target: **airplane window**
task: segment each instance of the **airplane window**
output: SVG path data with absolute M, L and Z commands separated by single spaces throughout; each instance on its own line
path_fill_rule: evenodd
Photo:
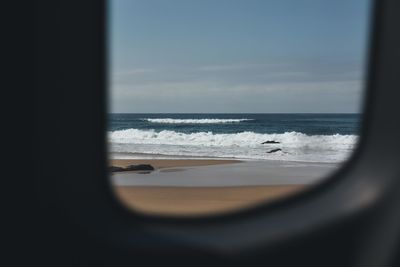
M 282 198 L 302 191 L 324 180 L 350 157 L 359 140 L 366 62 L 370 5 L 369 0 L 269 0 L 192 0 L 110 0 L 108 21 L 109 93 L 108 133 L 110 177 L 115 193 L 124 205 L 142 213 L 187 216 L 214 214 L 233 211 Z

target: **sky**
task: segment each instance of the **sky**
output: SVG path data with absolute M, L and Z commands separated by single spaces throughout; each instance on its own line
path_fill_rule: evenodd
M 110 112 L 115 113 L 352 113 L 361 112 L 368 43 L 370 2 L 365 0 L 153 0 L 109 0 L 109 64 Z

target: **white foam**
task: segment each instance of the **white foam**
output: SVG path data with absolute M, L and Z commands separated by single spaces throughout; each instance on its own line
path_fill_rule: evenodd
M 153 123 L 174 124 L 211 124 L 232 123 L 239 123 L 243 121 L 248 121 L 253 119 L 206 119 L 182 119 L 162 118 L 145 118 L 141 120 L 147 121 Z
M 171 155 L 213 157 L 227 157 L 257 159 L 268 159 L 301 161 L 324 162 L 338 162 L 343 160 L 351 153 L 358 138 L 356 135 L 308 135 L 296 132 L 288 132 L 280 134 L 265 134 L 250 132 L 243 132 L 232 134 L 215 134 L 211 132 L 184 133 L 166 130 L 158 132 L 151 130 L 128 129 L 108 133 L 112 152 L 129 153 L 141 153 Z M 260 144 L 270 139 L 281 143 L 279 144 Z M 283 150 L 275 153 L 267 153 L 268 150 L 280 147 Z

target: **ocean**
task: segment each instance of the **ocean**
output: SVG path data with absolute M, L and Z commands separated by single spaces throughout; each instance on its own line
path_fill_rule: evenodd
M 344 161 L 353 151 L 358 139 L 360 124 L 360 114 L 214 114 L 142 114 L 109 114 L 108 141 L 112 157 L 125 158 L 161 158 L 165 157 L 184 158 L 198 157 L 211 158 L 234 158 L 246 160 L 271 160 L 338 163 Z M 268 141 L 277 142 L 261 144 Z

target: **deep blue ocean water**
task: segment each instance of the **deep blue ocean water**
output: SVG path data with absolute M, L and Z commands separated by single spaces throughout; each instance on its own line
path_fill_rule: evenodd
M 294 131 L 310 135 L 331 135 L 335 134 L 354 135 L 358 135 L 360 114 L 109 114 L 109 130 L 112 131 L 129 129 L 131 128 L 145 130 L 153 129 L 157 131 L 168 130 L 186 133 L 201 132 L 206 132 L 211 131 L 215 133 L 236 133 L 244 131 L 251 131 L 257 133 L 282 133 Z M 183 123 L 186 121 L 179 121 L 167 123 L 153 123 L 144 119 L 157 119 L 159 118 L 180 120 L 191 119 L 197 120 L 208 119 L 250 119 L 239 123 L 192 123 Z
M 145 155 L 153 155 L 159 157 L 164 155 L 181 157 L 212 157 L 235 158 L 265 160 L 265 159 L 282 160 L 335 162 L 342 161 L 351 153 L 357 140 L 360 126 L 360 114 L 354 114 L 109 114 L 109 140 L 112 152 L 129 157 L 139 157 Z M 276 141 L 280 144 L 262 145 L 263 141 Z M 275 153 L 266 153 L 275 147 L 282 150 Z

